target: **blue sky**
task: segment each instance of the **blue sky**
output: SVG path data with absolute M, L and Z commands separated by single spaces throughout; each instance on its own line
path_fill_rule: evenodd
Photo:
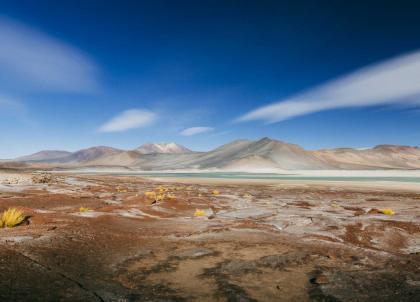
M 0 158 L 10 158 L 45 149 L 75 150 L 96 145 L 105 145 L 129 149 L 147 142 L 175 141 L 195 150 L 208 150 L 235 139 L 243 138 L 254 139 L 266 136 L 299 144 L 310 149 L 344 146 L 365 147 L 383 143 L 420 145 L 420 21 L 418 14 L 420 5 L 413 1 L 295 1 L 289 4 L 278 1 L 6 1 L 0 1 L 0 137 L 1 141 Z

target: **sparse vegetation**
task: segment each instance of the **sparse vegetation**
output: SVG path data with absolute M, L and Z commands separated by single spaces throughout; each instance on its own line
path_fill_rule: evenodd
M 392 209 L 386 208 L 379 211 L 381 212 L 381 213 L 385 215 L 394 215 L 395 213 Z
M 0 227 L 6 227 L 11 228 L 17 226 L 22 223 L 25 219 L 26 217 L 23 211 L 16 208 L 10 208 L 8 209 L 2 213 L 0 223 Z
M 169 190 L 167 188 L 160 186 L 157 188 L 157 191 L 161 194 L 166 192 Z
M 194 214 L 195 217 L 200 217 L 205 216 L 205 212 L 204 210 L 196 209 L 195 213 Z
M 167 199 L 171 201 L 175 201 L 176 199 L 176 195 L 168 193 L 166 197 L 167 197 Z
M 126 193 L 129 191 L 126 189 L 124 189 L 118 186 L 117 188 L 116 188 L 118 193 Z
M 156 193 L 153 191 L 149 191 L 145 192 L 145 195 L 147 199 L 152 200 L 156 200 Z
M 161 186 L 152 191 L 148 191 L 144 193 L 147 199 L 152 200 L 156 202 L 167 200 L 172 201 L 176 200 L 176 195 L 173 194 L 169 192 L 169 189 Z

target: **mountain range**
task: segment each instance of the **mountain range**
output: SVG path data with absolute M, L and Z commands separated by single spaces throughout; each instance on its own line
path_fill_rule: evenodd
M 145 144 L 141 146 L 134 150 L 142 154 L 146 154 L 165 153 L 183 153 L 192 152 L 189 149 L 181 145 L 171 142 L 173 143 L 151 143 Z
M 37 163 L 42 163 L 52 167 L 68 168 L 83 167 L 118 167 L 126 169 L 151 171 L 166 170 L 204 170 L 215 169 L 237 171 L 279 170 L 314 170 L 337 169 L 361 170 L 370 169 L 420 169 L 420 147 L 392 145 L 379 145 L 375 147 L 362 149 L 346 148 L 315 150 L 306 150 L 298 145 L 268 138 L 264 138 L 256 141 L 248 140 L 237 140 L 207 152 L 195 152 L 175 143 L 151 143 L 143 145 L 133 150 L 122 150 L 104 146 L 94 147 L 73 152 L 50 150 L 43 151 L 30 155 L 14 159 L 14 161 L 30 164 Z

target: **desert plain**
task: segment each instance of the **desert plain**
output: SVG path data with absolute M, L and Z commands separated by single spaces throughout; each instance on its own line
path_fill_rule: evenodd
M 224 180 L 157 178 L 66 173 L 9 172 L 0 173 L 0 210 L 19 207 L 27 217 L 20 226 L 0 229 L 0 301 L 359 301 L 420 301 L 420 185 L 385 182 L 367 185 L 355 182 L 340 182 Z M 385 214 L 384 209 L 391 209 L 393 215 Z

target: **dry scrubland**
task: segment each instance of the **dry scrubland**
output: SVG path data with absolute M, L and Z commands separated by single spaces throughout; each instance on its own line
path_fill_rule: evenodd
M 173 180 L 166 182 L 127 177 L 60 175 L 1 174 L 0 179 L 0 212 L 14 207 L 24 212 L 25 218 L 19 225 L 12 228 L 3 225 L 0 231 L 0 301 L 359 301 L 420 301 L 420 192 L 389 189 L 341 186 L 336 184 L 311 185 L 307 183 L 275 182 L 270 184 L 258 183 L 183 183 Z

